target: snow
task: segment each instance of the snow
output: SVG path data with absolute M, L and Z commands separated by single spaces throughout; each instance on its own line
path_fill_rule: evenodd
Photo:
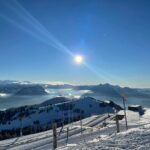
M 104 102 L 109 104 L 111 102 L 109 100 L 105 100 Z
M 40 123 L 40 125 L 46 125 L 54 120 L 61 120 L 62 118 L 73 117 L 75 118 L 79 116 L 80 115 L 79 112 L 74 112 L 75 110 L 79 109 L 83 111 L 83 116 L 85 116 L 86 117 L 91 115 L 92 114 L 102 114 L 108 112 L 113 112 L 112 105 L 111 107 L 108 103 L 106 107 L 99 105 L 101 102 L 89 97 L 84 97 L 86 98 L 79 99 L 75 99 L 72 101 L 62 103 L 58 103 L 52 106 L 50 105 L 42 107 L 35 108 L 31 110 L 27 111 L 29 112 L 29 116 L 24 116 L 22 120 L 22 127 L 28 127 L 34 124 L 34 121 L 38 120 Z M 16 113 L 16 119 L 13 118 L 14 116 L 8 121 L 4 124 L 0 124 L 0 131 L 8 129 L 9 130 L 20 128 L 21 125 L 20 118 L 17 116 L 21 113 L 19 112 Z M 74 108 L 71 110 L 61 110 L 59 106 L 62 106 L 63 104 L 68 105 L 66 104 L 70 104 L 74 105 Z M 41 113 L 39 112 L 42 110 L 43 110 Z M 52 108 L 54 109 L 51 109 Z
M 138 121 L 139 121 L 139 113 L 133 111 L 127 110 L 126 111 L 127 120 L 131 123 L 132 122 L 133 123 L 134 121 L 134 123 Z M 122 115 L 124 115 L 124 110 L 122 110 L 117 113 L 117 114 Z
M 108 114 L 91 116 L 91 117 L 82 120 L 83 127 L 81 132 L 80 121 L 64 126 L 64 129 L 60 135 L 58 135 L 58 146 L 57 150 L 125 150 L 123 149 L 130 150 L 130 149 L 137 150 L 146 150 L 150 149 L 150 109 L 145 109 L 145 114 L 140 117 L 138 113 L 127 110 L 128 129 L 127 131 L 125 127 L 125 123 L 124 119 L 119 121 L 120 127 L 120 133 L 116 133 L 116 129 L 115 120 L 111 119 L 115 116 L 111 113 L 109 118 Z M 0 141 L 0 150 L 6 150 L 4 149 L 11 150 L 45 150 L 52 149 L 52 141 L 53 143 L 52 135 L 52 131 L 50 130 L 44 132 L 12 139 Z M 69 127 L 69 136 L 68 143 L 66 143 L 66 128 Z M 107 126 L 106 127 L 102 127 L 103 122 L 106 122 Z M 124 110 L 117 113 L 120 114 L 124 114 Z M 60 133 L 61 128 L 57 128 L 57 132 Z
M 128 105 L 131 107 L 140 107 L 142 105 Z
M 0 97 L 4 97 L 8 95 L 5 93 L 0 93 Z

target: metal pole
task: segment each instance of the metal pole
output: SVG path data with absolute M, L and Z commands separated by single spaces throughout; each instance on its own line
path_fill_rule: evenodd
M 123 96 L 123 100 L 124 112 L 125 117 L 126 129 L 128 129 L 127 119 L 126 112 L 125 100 Z

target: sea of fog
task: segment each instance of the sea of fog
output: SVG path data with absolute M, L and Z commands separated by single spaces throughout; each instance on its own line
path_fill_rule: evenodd
M 19 96 L 9 95 L 4 93 L 0 93 L 0 110 L 4 110 L 9 108 L 21 106 L 27 105 L 38 104 L 50 99 L 57 96 L 63 96 L 72 98 L 73 97 L 79 98 L 80 97 L 84 95 L 82 94 L 89 93 L 89 91 L 87 90 L 83 90 L 65 89 L 47 89 L 45 90 L 49 93 L 48 95 L 32 96 Z M 132 98 L 128 98 L 126 102 L 127 105 L 136 104 L 142 105 L 144 107 L 149 107 L 150 109 L 150 99 L 138 98 L 130 97 Z M 116 103 L 122 106 L 122 99 L 115 98 L 97 95 L 92 94 L 92 98 L 93 97 L 100 100 L 112 100 Z
M 72 97 L 78 98 L 82 96 L 83 94 L 88 92 L 88 90 L 81 90 L 65 89 L 46 89 L 46 92 L 50 93 L 47 95 L 28 96 L 20 96 L 12 95 L 4 93 L 0 93 L 0 110 L 4 110 L 9 108 L 21 106 L 27 105 L 38 104 L 55 97 L 59 96 L 63 96 L 71 98 Z

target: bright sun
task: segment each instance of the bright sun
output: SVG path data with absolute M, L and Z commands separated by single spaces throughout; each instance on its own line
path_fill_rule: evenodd
M 83 56 L 80 55 L 76 55 L 74 58 L 74 59 L 77 64 L 81 64 L 83 61 Z

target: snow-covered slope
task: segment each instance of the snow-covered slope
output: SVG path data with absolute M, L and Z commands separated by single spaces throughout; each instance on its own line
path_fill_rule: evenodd
M 13 137 L 20 134 L 20 128 L 23 128 L 23 134 L 30 134 L 41 131 L 44 131 L 51 128 L 52 122 L 56 121 L 59 126 L 62 124 L 66 124 L 74 120 L 78 120 L 82 118 L 88 117 L 94 114 L 99 114 L 110 113 L 114 112 L 114 107 L 117 111 L 121 109 L 121 107 L 112 102 L 107 102 L 99 101 L 93 98 L 89 97 L 83 97 L 85 98 L 75 99 L 71 99 L 66 102 L 63 103 L 51 104 L 50 100 L 40 105 L 27 106 L 11 109 L 4 111 L 0 111 L 0 119 L 1 117 L 0 124 L 0 139 L 4 139 L 8 138 Z M 59 97 L 58 99 L 57 97 L 57 101 L 63 99 L 64 101 L 64 97 Z
M 95 116 L 90 117 L 82 120 L 82 128 L 80 127 L 81 123 L 80 121 L 66 125 L 61 131 L 61 128 L 57 128 L 58 146 L 57 150 L 90 150 L 94 149 L 107 150 L 121 150 L 125 149 L 132 150 L 150 150 L 150 109 L 147 109 L 142 117 L 139 116 L 139 114 L 131 111 L 127 111 L 128 125 L 128 131 L 125 127 L 125 123 L 124 119 L 119 122 L 121 132 L 116 134 L 116 127 L 115 122 L 112 118 L 115 116 L 112 114 L 106 114 Z M 12 150 L 47 150 L 52 149 L 53 144 L 52 131 L 51 130 L 44 132 L 40 133 L 7 140 L 0 141 L 0 149 L 5 150 L 3 149 Z M 69 126 L 69 138 L 67 142 L 67 137 L 66 130 Z M 104 121 L 106 125 L 107 124 L 104 128 Z M 118 112 L 121 113 L 123 112 Z
M 69 143 L 68 145 L 64 146 L 58 148 L 58 150 L 104 150 L 125 150 L 123 149 L 130 150 L 149 150 L 150 148 L 150 119 L 149 121 L 150 115 L 150 109 L 147 109 L 145 113 L 141 118 L 139 115 L 140 114 L 131 111 L 127 111 L 128 125 L 129 129 L 127 131 L 125 128 L 125 124 L 124 120 L 120 121 L 121 132 L 120 133 L 116 133 L 115 128 L 115 126 L 112 121 L 108 123 L 110 124 L 106 127 L 107 128 L 101 130 L 101 132 L 99 132 L 99 135 L 95 134 L 89 138 L 85 135 L 83 140 L 81 142 L 77 143 Z M 124 113 L 122 111 L 118 113 L 120 114 Z M 106 134 L 106 131 L 109 131 L 109 134 Z M 111 130 L 109 129 L 110 127 L 111 129 Z

